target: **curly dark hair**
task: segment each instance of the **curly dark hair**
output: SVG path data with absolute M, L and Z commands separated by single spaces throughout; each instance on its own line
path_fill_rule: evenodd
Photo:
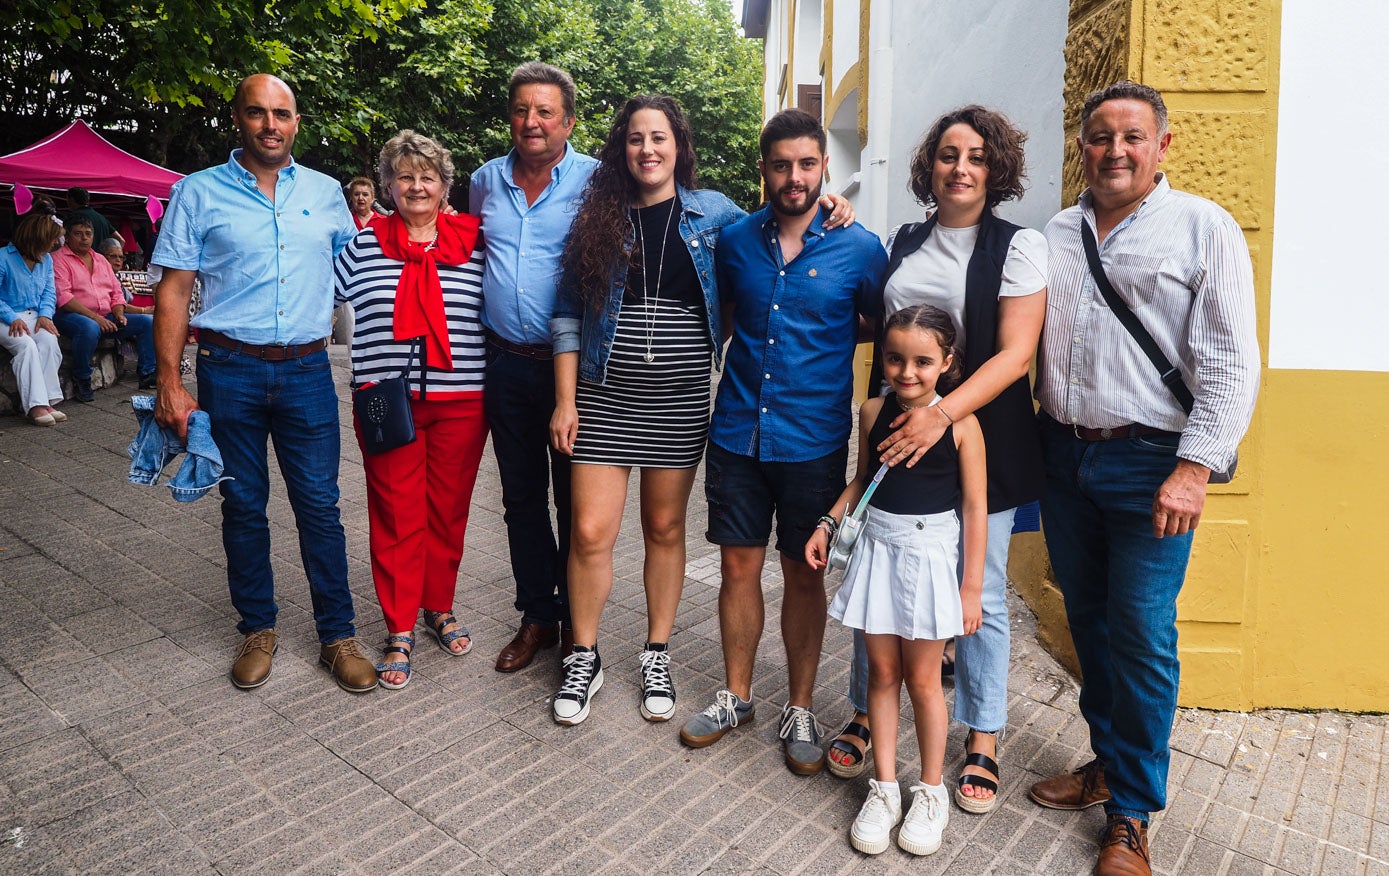
M 669 121 L 676 145 L 675 181 L 683 188 L 694 189 L 696 180 L 696 161 L 689 124 L 678 102 L 667 95 L 639 95 L 629 99 L 617 114 L 605 142 L 597 154 L 599 163 L 590 177 L 562 257 L 566 283 L 572 283 L 581 299 L 596 307 L 607 300 L 611 281 L 626 259 L 629 266 L 635 264 L 640 255 L 626 250 L 625 239 L 629 224 L 629 210 L 637 193 L 636 184 L 627 166 L 626 143 L 629 122 L 635 112 L 645 109 L 660 110 Z
M 967 105 L 941 116 L 930 128 L 912 157 L 909 172 L 909 185 L 919 202 L 928 208 L 936 202 L 932 186 L 932 168 L 939 143 L 946 131 L 955 124 L 963 123 L 974 129 L 983 139 L 988 170 L 986 207 L 991 210 L 1002 202 L 1020 197 L 1024 194 L 1025 164 L 1024 144 L 1028 135 L 1015 126 L 1002 114 L 979 105 Z

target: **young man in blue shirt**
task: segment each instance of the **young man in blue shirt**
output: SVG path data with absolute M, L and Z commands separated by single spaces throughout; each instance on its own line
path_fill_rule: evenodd
M 321 647 L 320 659 L 344 689 L 360 693 L 377 687 L 376 670 L 355 635 L 353 600 L 348 586 L 345 535 L 338 510 L 340 442 L 338 402 L 326 348 L 333 307 L 333 259 L 357 232 L 336 180 L 294 163 L 291 148 L 300 123 L 294 94 L 280 78 L 257 73 L 239 83 L 231 112 L 242 143 L 225 164 L 195 173 L 175 185 L 151 262 L 163 267 L 154 324 L 158 392 L 155 416 L 160 425 L 186 436 L 188 415 L 200 407 L 210 415 L 212 435 L 231 479 L 220 484 L 229 591 L 245 638 L 230 673 L 233 684 L 246 690 L 268 680 L 277 646 L 274 580 L 270 557 L 268 439 L 272 439 L 294 513 Z M 184 386 L 180 366 L 189 324 L 188 306 L 196 276 L 202 279 L 202 307 L 191 323 L 199 330 L 196 402 Z
M 827 614 L 823 575 L 804 562 L 804 547 L 821 514 L 835 502 L 844 487 L 852 419 L 853 354 L 860 337 L 860 315 L 872 313 L 888 259 L 878 238 L 858 225 L 828 235 L 818 203 L 827 162 L 825 131 L 814 116 L 792 108 L 770 118 L 761 135 L 759 165 L 770 204 L 722 231 L 717 256 L 717 280 L 731 338 L 713 413 L 706 464 L 709 540 L 721 546 L 722 581 L 718 608 L 727 682 L 710 707 L 689 719 L 679 735 L 688 746 L 704 747 L 753 717 L 752 670 L 765 616 L 761 574 L 774 516 L 785 589 L 781 625 L 788 663 L 788 701 L 782 710 L 780 734 L 788 767 L 802 776 L 816 774 L 825 762 L 811 700 Z

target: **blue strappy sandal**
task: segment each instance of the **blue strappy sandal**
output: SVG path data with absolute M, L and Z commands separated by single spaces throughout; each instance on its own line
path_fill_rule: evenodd
M 389 635 L 386 640 L 386 646 L 383 650 L 383 656 L 389 655 L 393 653 L 403 655 L 407 661 L 402 664 L 400 661 L 392 662 L 375 663 L 375 668 L 378 673 L 380 686 L 389 690 L 398 690 L 404 688 L 410 681 L 412 670 L 411 653 L 415 643 L 413 636 L 408 634 Z M 387 672 L 397 672 L 405 674 L 405 680 L 397 684 L 389 683 L 380 675 Z M 402 644 L 408 647 L 401 647 Z
M 424 617 L 427 626 L 438 642 L 441 649 L 451 656 L 461 656 L 468 653 L 472 649 L 473 643 L 468 629 L 457 621 L 456 617 L 451 612 L 436 612 L 425 610 Z M 460 639 L 467 639 L 467 643 L 461 651 L 456 652 L 451 649 L 451 644 Z M 443 632 L 444 628 L 451 624 L 457 624 L 457 629 L 450 632 Z

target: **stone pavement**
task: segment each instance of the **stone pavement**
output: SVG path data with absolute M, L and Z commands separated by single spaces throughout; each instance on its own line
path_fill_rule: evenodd
M 70 422 L 47 430 L 8 418 L 0 422 L 0 874 L 114 873 L 853 873 L 1088 873 L 1102 815 L 1041 810 L 1025 798 L 1030 782 L 1089 759 L 1073 682 L 1035 643 L 1033 619 L 1017 599 L 1002 806 L 986 817 L 953 812 L 942 850 L 917 860 L 895 848 L 873 859 L 852 851 L 845 836 L 867 782 L 793 776 L 781 763 L 775 721 L 785 692 L 776 568 L 768 566 L 768 629 L 755 674 L 760 718 L 706 750 L 686 750 L 677 741 L 678 722 L 708 703 L 721 682 L 717 616 L 718 558 L 704 539 L 704 504 L 698 484 L 691 508 L 687 582 L 673 645 L 679 720 L 650 725 L 637 714 L 638 654 L 645 633 L 641 542 L 632 508 L 617 549 L 615 587 L 600 641 L 608 678 L 585 725 L 566 729 L 551 722 L 547 701 L 561 680 L 553 650 L 515 676 L 495 673 L 491 663 L 516 623 L 496 472 L 489 450 L 478 482 L 456 605 L 476 637 L 474 653 L 452 660 L 421 637 L 414 680 L 406 690 L 354 696 L 339 690 L 320 667 L 290 509 L 281 489 L 272 499 L 271 514 L 281 610 L 281 648 L 270 683 L 252 693 L 234 690 L 226 676 L 238 637 L 225 587 L 217 498 L 177 506 L 165 489 L 128 486 L 125 448 L 133 432 L 128 382 L 100 392 L 94 405 L 67 404 Z M 1174 730 L 1169 809 L 1153 822 L 1154 863 L 1162 874 L 1389 874 L 1389 778 L 1385 716 L 1267 711 L 1248 715 L 1182 710 Z M 368 567 L 365 497 L 358 449 L 345 428 L 340 482 L 361 634 L 375 647 L 384 634 Z M 820 720 L 831 734 L 847 719 L 848 632 L 830 622 L 817 692 Z M 917 762 L 909 708 L 904 699 L 900 774 L 908 780 Z M 962 732 L 953 727 L 946 778 L 957 772 Z M 344 384 L 345 349 L 332 353 Z

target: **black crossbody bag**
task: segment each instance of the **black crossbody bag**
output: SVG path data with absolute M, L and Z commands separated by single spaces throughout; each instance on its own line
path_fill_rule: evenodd
M 426 392 L 426 371 L 425 354 L 421 348 L 423 338 L 416 338 L 411 347 L 410 356 L 403 371 L 399 375 L 359 388 L 354 388 L 353 395 L 354 410 L 360 423 L 364 451 L 371 455 L 382 454 L 417 440 L 410 403 L 409 375 L 417 353 L 420 355 L 420 399 L 424 401 Z
M 1090 271 L 1106 302 L 1112 312 L 1137 343 L 1159 373 L 1161 381 L 1172 393 L 1185 412 L 1189 415 L 1194 407 L 1194 396 L 1186 385 L 1179 370 L 1166 356 L 1151 335 L 1111 284 L 1102 266 L 1095 237 L 1088 224 L 1082 219 L 1082 239 Z M 1221 471 L 1211 470 L 1210 483 L 1221 484 L 1231 482 L 1238 463 L 1237 455 L 1228 468 Z

